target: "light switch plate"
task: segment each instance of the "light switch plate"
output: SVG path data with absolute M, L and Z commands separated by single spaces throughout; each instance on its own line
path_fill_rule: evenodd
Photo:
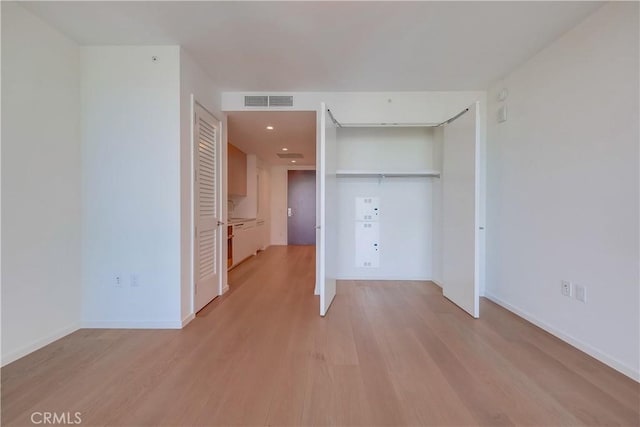
M 504 105 L 500 107 L 497 112 L 497 119 L 498 123 L 506 122 L 507 120 L 507 109 L 506 105 Z

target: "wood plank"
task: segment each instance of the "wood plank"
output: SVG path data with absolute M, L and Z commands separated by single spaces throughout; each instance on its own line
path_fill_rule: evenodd
M 489 301 L 482 301 L 482 317 L 476 321 L 443 297 L 440 288 L 429 282 L 340 281 L 329 316 L 318 317 L 318 297 L 314 296 L 314 247 L 270 247 L 230 272 L 230 291 L 204 308 L 184 330 L 80 330 L 1 369 L 2 425 L 29 425 L 31 411 L 81 411 L 84 425 L 186 426 L 191 425 L 635 425 L 640 425 L 640 385 Z

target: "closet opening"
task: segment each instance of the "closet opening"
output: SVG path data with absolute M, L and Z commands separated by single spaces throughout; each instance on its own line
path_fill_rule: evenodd
M 364 124 L 350 125 L 340 122 L 327 110 L 327 116 L 334 126 L 321 143 L 325 145 L 325 153 L 319 160 L 325 163 L 326 180 L 334 176 L 333 185 L 324 186 L 322 197 L 332 202 L 322 207 L 334 222 L 326 222 L 326 233 L 335 239 L 325 253 L 325 277 L 334 277 L 336 281 L 396 281 L 430 281 L 442 288 L 444 296 L 474 317 L 479 317 L 480 246 L 479 242 L 480 182 L 478 107 L 474 104 L 441 123 L 432 125 L 404 124 Z M 321 304 L 321 315 L 326 314 L 335 291 L 320 289 L 320 295 L 327 294 L 328 303 Z

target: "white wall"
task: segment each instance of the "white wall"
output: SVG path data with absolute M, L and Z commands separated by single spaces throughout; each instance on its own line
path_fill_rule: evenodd
M 82 48 L 82 127 L 83 149 L 82 157 L 83 241 L 83 325 L 95 327 L 181 327 L 181 286 L 180 87 L 180 54 L 178 46 L 102 46 Z M 119 288 L 115 283 L 116 274 L 121 277 L 122 284 Z
M 80 219 L 81 213 L 80 190 L 80 72 L 79 49 L 76 44 L 15 3 L 2 2 L 2 232 L 2 366 L 78 328 L 80 320 Z
M 272 92 L 268 94 L 290 95 L 294 97 L 294 110 L 318 111 L 321 102 L 325 102 L 332 111 L 338 121 L 344 124 L 399 123 L 408 124 L 435 124 L 440 123 L 452 117 L 463 110 L 476 101 L 481 101 L 484 110 L 485 91 L 455 91 L 441 92 L 433 91 L 431 92 L 276 92 Z M 244 95 L 262 94 L 254 92 L 223 92 L 222 97 L 222 106 L 225 111 L 257 110 L 256 108 L 244 107 Z M 291 106 L 287 108 L 268 108 L 273 111 L 282 110 L 291 110 Z
M 315 166 L 300 166 L 296 167 L 282 166 L 272 166 L 269 173 L 270 181 L 271 208 L 270 215 L 270 232 L 271 236 L 270 245 L 288 245 L 287 224 L 287 212 L 288 170 L 315 170 Z
M 180 280 L 180 316 L 184 325 L 193 318 L 193 240 L 193 157 L 192 136 L 193 102 L 198 102 L 213 114 L 221 123 L 221 166 L 218 191 L 220 191 L 222 203 L 220 207 L 220 213 L 222 221 L 226 222 L 227 178 L 227 148 L 226 115 L 221 112 L 220 94 L 210 78 L 184 49 L 180 49 L 180 219 L 180 267 L 181 271 Z M 226 266 L 227 247 L 223 243 L 218 265 Z M 221 282 L 226 285 L 227 281 L 227 275 L 226 268 L 221 268 L 222 277 Z M 226 242 L 226 228 L 223 232 L 223 241 Z
M 439 178 L 389 178 L 381 180 L 374 178 L 350 178 L 338 178 L 338 234 L 337 279 L 365 279 L 426 280 L 432 278 L 432 244 L 433 234 L 432 223 L 433 201 L 432 187 Z M 368 170 L 415 171 L 432 169 L 436 166 L 433 155 L 434 133 L 433 128 L 365 128 L 338 128 L 338 170 Z M 376 268 L 355 267 L 355 197 L 370 197 L 380 198 L 380 266 Z
M 639 100 L 639 78 L 638 3 L 613 3 L 607 4 L 490 89 L 489 93 L 488 164 L 487 293 L 490 297 L 629 376 L 639 379 L 640 342 L 639 207 Z M 587 288 L 587 303 L 561 296 L 560 283 L 564 278 Z M 494 115 L 499 106 L 496 97 L 501 88 L 508 88 L 508 122 L 497 124 Z

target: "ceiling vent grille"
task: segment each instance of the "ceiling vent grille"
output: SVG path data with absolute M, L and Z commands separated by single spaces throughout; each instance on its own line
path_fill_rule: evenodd
M 279 95 L 275 96 L 259 95 L 250 95 L 244 97 L 244 103 L 245 107 L 293 107 L 293 96 L 283 96 Z
M 277 153 L 277 156 L 282 159 L 298 159 L 303 158 L 303 155 L 299 153 Z
M 244 99 L 244 105 L 247 107 L 267 107 L 269 104 L 269 97 L 267 96 L 245 96 Z
M 293 105 L 293 96 L 269 96 L 269 100 L 268 100 L 270 108 L 271 107 L 292 107 Z

